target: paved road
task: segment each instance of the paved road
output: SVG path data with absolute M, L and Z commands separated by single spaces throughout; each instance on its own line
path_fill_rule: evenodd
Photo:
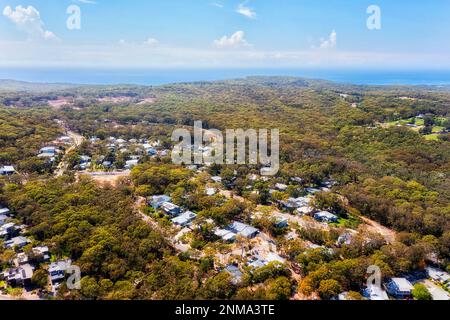
M 450 295 L 446 291 L 429 280 L 421 280 L 423 281 L 419 281 L 424 284 L 427 288 L 431 294 L 433 298 L 433 300 L 442 300 L 447 301 L 445 300 L 450 300 Z
M 55 172 L 55 176 L 58 177 L 62 176 L 67 169 L 68 169 L 68 165 L 65 160 L 65 156 L 75 149 L 76 148 L 81 145 L 85 138 L 82 136 L 74 132 L 67 129 L 63 123 L 62 122 L 62 126 L 67 130 L 67 136 L 71 137 L 71 138 L 73 142 L 71 146 L 67 149 L 63 158 L 59 164 L 58 167 Z
M 141 209 L 146 200 L 146 199 L 142 197 L 138 197 L 138 198 L 135 203 L 135 208 L 141 217 L 143 221 L 150 225 L 153 229 L 159 232 L 177 251 L 181 252 L 185 252 L 189 251 L 190 247 L 190 246 L 181 243 L 172 238 L 169 237 L 165 235 L 166 233 L 152 218 L 143 213 Z

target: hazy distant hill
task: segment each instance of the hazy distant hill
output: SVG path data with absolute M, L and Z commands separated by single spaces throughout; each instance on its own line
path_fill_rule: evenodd
M 71 84 L 63 83 L 34 83 L 21 81 L 11 80 L 8 79 L 4 80 L 0 79 L 0 91 L 15 91 L 38 92 L 45 92 L 61 90 L 69 89 L 77 87 L 80 87 L 80 85 Z
M 60 83 L 41 83 L 20 81 L 5 79 L 0 79 L 0 92 L 13 91 L 20 91 L 34 93 L 44 93 L 67 90 L 80 89 L 83 93 L 100 90 L 147 90 L 151 88 L 167 88 L 167 87 L 191 85 L 200 86 L 228 85 L 257 86 L 275 88 L 309 88 L 317 90 L 321 90 L 326 89 L 351 92 L 372 91 L 414 91 L 419 89 L 433 91 L 450 91 L 450 85 L 394 85 L 359 85 L 329 81 L 328 80 L 314 79 L 280 76 L 250 76 L 252 77 L 238 78 L 229 80 L 184 82 L 153 86 L 149 86 L 130 84 L 100 85 Z

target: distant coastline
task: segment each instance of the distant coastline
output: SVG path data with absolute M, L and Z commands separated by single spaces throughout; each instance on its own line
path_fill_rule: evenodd
M 450 85 L 450 71 L 426 70 L 407 71 L 401 70 L 382 71 L 378 70 L 342 70 L 307 69 L 303 70 L 295 69 L 177 69 L 155 69 L 151 70 L 141 69 L 85 69 L 41 68 L 0 68 L 0 79 L 9 79 L 39 83 L 67 83 L 76 84 L 99 85 L 131 84 L 138 85 L 159 85 L 185 82 L 208 81 L 225 80 L 253 76 L 288 76 L 327 80 L 335 82 L 362 85 Z

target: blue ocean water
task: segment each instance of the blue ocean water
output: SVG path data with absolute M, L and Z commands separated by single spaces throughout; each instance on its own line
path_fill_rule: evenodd
M 239 78 L 250 76 L 290 76 L 329 80 L 343 83 L 377 85 L 394 85 L 398 84 L 409 85 L 450 85 L 450 70 L 439 71 L 433 70 L 391 70 L 387 71 L 379 70 L 341 70 L 307 69 L 303 70 L 295 69 L 193 69 L 164 70 L 160 69 L 149 70 L 145 69 L 132 69 L 128 70 L 122 69 L 66 69 L 60 68 L 56 69 L 28 68 L 1 68 L 0 73 L 0 79 L 8 79 L 33 82 L 46 83 L 102 84 L 123 84 L 158 85 L 171 83 L 221 80 Z

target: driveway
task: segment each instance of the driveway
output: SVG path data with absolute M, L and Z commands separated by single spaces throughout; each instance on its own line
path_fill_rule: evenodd
M 450 295 L 443 289 L 429 280 L 423 280 L 419 282 L 425 285 L 431 294 L 433 298 L 433 300 L 450 300 Z

